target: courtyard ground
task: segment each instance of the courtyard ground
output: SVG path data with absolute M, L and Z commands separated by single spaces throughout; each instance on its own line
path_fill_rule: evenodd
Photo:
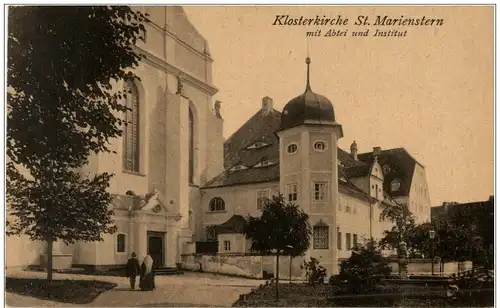
M 96 280 L 115 283 L 119 286 L 100 295 L 91 303 L 84 306 L 105 307 L 132 307 L 174 307 L 195 307 L 230 306 L 238 299 L 240 294 L 248 293 L 259 285 L 264 283 L 264 281 L 202 273 L 195 273 L 187 272 L 183 275 L 165 276 L 157 276 L 155 280 L 156 284 L 156 290 L 149 292 L 144 292 L 131 290 L 125 277 L 92 276 L 72 274 L 55 274 L 54 279 Z M 44 300 L 12 293 L 6 291 L 6 304 L 10 306 L 37 307 L 49 307 L 62 306 L 66 307 L 77 306 L 65 303 Z M 45 278 L 47 273 L 16 270 L 7 270 L 6 276 L 16 278 Z

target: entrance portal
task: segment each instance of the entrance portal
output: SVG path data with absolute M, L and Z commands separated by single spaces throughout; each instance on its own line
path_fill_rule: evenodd
M 152 257 L 153 261 L 153 267 L 155 268 L 164 267 L 164 260 L 165 254 L 164 243 L 165 233 L 148 231 L 147 235 L 148 239 L 148 254 Z

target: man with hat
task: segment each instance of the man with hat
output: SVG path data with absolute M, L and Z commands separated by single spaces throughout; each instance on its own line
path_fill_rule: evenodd
M 130 282 L 131 289 L 135 289 L 135 285 L 136 277 L 139 273 L 140 272 L 140 268 L 138 260 L 137 260 L 135 252 L 133 252 L 130 259 L 128 260 L 126 270 L 126 277 L 128 277 Z

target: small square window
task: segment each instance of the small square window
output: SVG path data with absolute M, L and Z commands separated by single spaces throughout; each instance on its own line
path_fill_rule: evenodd
M 326 183 L 324 182 L 316 182 L 318 183 L 314 183 L 314 200 L 317 201 L 324 201 L 326 198 Z
M 224 251 L 231 251 L 231 242 L 229 241 L 224 241 Z
M 298 200 L 298 185 L 296 184 L 288 184 L 286 188 L 288 196 L 288 201 L 292 202 Z

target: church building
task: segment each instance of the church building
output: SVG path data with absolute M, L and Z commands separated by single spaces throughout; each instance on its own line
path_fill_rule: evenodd
M 272 97 L 262 97 L 261 108 L 228 139 L 224 141 L 221 103 L 212 99 L 218 90 L 212 83 L 212 60 L 207 42 L 192 25 L 181 7 L 169 6 L 137 7 L 150 15 L 146 42 L 137 44 L 137 51 L 146 56 L 134 73 L 141 77 L 141 82 L 127 82 L 116 86 L 130 89 L 125 103 L 133 110 L 125 115 L 129 123 L 122 138 L 113 140 L 112 148 L 117 154 L 105 153 L 91 157 L 89 165 L 80 171 L 86 175 L 105 172 L 114 173 L 109 190 L 116 197 L 111 205 L 115 212 L 116 234 L 104 234 L 104 242 L 55 245 L 55 255 L 70 256 L 72 266 L 108 268 L 125 264 L 131 253 L 136 252 L 140 258 L 150 253 L 158 266 L 173 267 L 180 262 L 182 254 L 196 252 L 200 243 L 215 244 L 218 253 L 248 253 L 249 244 L 242 234 L 241 225 L 247 215 L 258 216 L 265 202 L 273 195 L 282 193 L 288 201 L 298 204 L 309 214 L 313 233 L 311 247 L 306 256 L 316 257 L 330 274 L 337 271 L 338 260 L 349 257 L 351 248 L 365 239 L 379 238 L 392 223 L 378 220 L 383 207 L 391 205 L 391 198 L 408 204 L 419 222 L 429 221 L 430 203 L 424 166 L 413 158 L 404 148 L 386 149 L 375 147 L 368 153 L 358 153 L 358 144 L 353 140 L 348 153 L 339 148 L 338 143 L 345 133 L 330 99 L 312 91 L 315 77 L 310 74 L 311 59 L 307 58 L 304 69 L 305 89 L 300 95 L 290 100 L 281 111 L 274 109 Z M 44 243 L 34 243 L 22 237 L 7 237 L 7 266 L 25 266 L 39 263 L 40 255 L 44 253 Z

